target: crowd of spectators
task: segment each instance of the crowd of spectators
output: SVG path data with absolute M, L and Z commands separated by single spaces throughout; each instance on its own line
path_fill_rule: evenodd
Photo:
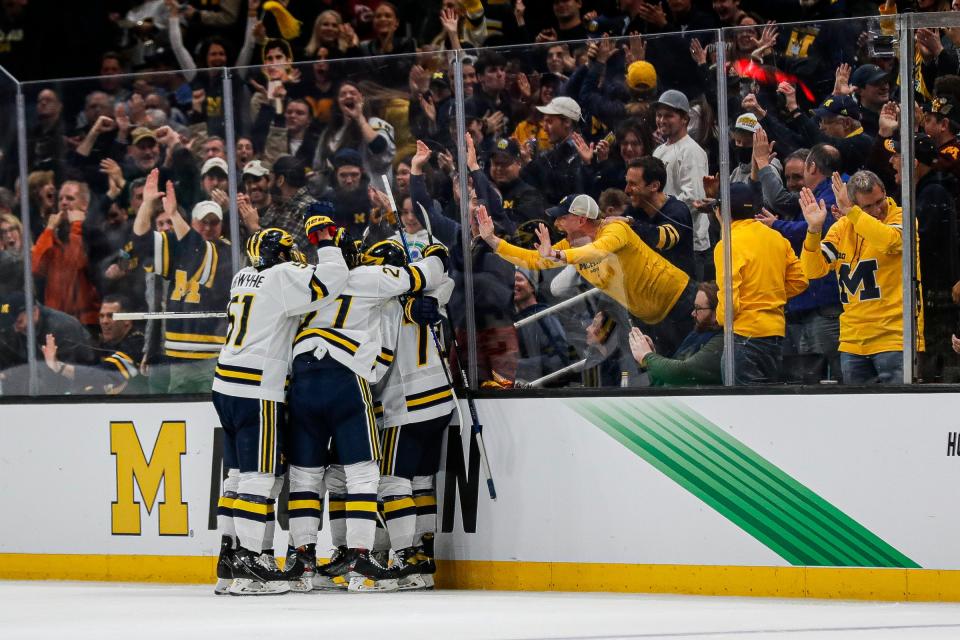
M 662 0 L 511 0 L 188 0 L 80 2 L 0 1 L 0 65 L 27 83 L 27 175 L 19 178 L 14 118 L 0 125 L 0 359 L 2 394 L 23 392 L 28 351 L 34 351 L 47 392 L 205 391 L 227 321 L 215 318 L 113 325 L 112 311 L 224 311 L 238 243 L 260 228 L 282 226 L 305 246 L 303 223 L 307 211 L 325 211 L 357 238 L 376 239 L 394 234 L 388 181 L 405 231 L 426 244 L 432 236 L 450 246 L 456 290 L 447 309 L 460 352 L 467 338 L 466 273 L 471 273 L 480 380 L 493 387 L 523 386 L 563 369 L 547 386 L 719 384 L 724 291 L 716 287 L 720 148 L 729 145 L 731 182 L 751 186 L 757 205 L 747 221 L 779 231 L 800 258 L 811 234 L 802 190 L 832 210 L 835 182 L 869 169 L 895 207 L 900 192 L 899 89 L 909 81 L 916 94 L 915 168 L 918 257 L 915 286 L 918 357 L 916 378 L 929 382 L 960 379 L 956 334 L 960 296 L 960 235 L 956 200 L 960 191 L 960 27 L 916 30 L 917 58 L 912 78 L 899 78 L 896 43 L 881 13 L 960 11 L 960 0 L 873 3 L 869 0 Z M 861 273 L 818 268 L 817 276 L 785 305 L 785 335 L 737 335 L 738 344 L 773 338 L 784 361 L 772 382 L 842 382 L 846 305 L 867 296 L 872 282 Z M 540 271 L 509 264 L 489 240 L 494 234 L 525 250 L 560 241 L 571 226 L 554 218 L 570 214 L 586 218 L 567 234 L 569 250 L 618 233 L 639 252 L 645 273 L 624 274 L 612 252 L 593 276 L 572 267 Z M 90 27 L 71 60 L 52 61 L 51 40 L 68 28 Z M 513 323 L 589 289 L 593 283 L 610 295 L 591 297 L 517 330 Z M 34 279 L 36 344 L 27 344 L 23 279 L 25 265 Z M 729 122 L 719 123 L 717 76 L 725 78 Z M 460 206 L 469 211 L 469 245 L 462 243 Z M 457 95 L 455 53 L 461 49 L 463 95 Z M 465 140 L 458 139 L 457 102 L 463 102 Z M 594 202 L 594 211 L 568 199 L 581 193 Z M 820 232 L 827 238 L 839 212 L 828 215 Z M 237 202 L 230 203 L 230 173 L 236 174 Z M 896 380 L 878 370 L 863 382 Z M 85 78 L 43 82 L 57 72 Z M 20 189 L 27 191 L 29 211 L 19 208 Z M 480 229 L 479 212 L 493 223 L 492 231 Z M 631 286 L 618 294 L 609 279 Z M 2 95 L 12 114 L 12 92 Z

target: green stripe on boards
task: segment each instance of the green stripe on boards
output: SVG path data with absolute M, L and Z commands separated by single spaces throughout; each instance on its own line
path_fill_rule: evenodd
M 747 464 L 752 463 L 756 471 L 765 475 L 773 487 L 784 495 L 804 513 L 814 518 L 830 529 L 831 534 L 845 539 L 853 553 L 865 556 L 843 566 L 863 566 L 919 568 L 919 565 L 880 538 L 858 522 L 733 437 L 681 403 L 671 401 L 664 406 L 686 419 L 689 426 L 700 431 L 706 437 L 711 437 L 743 459 Z
M 679 463 L 664 451 L 642 431 L 636 430 L 606 412 L 607 406 L 578 406 L 576 410 L 673 480 L 725 517 L 792 564 L 801 566 L 809 554 L 797 547 L 794 541 L 784 537 L 779 530 L 768 528 L 767 523 L 739 507 L 724 488 L 711 485 L 693 470 Z
M 792 564 L 808 566 L 920 567 L 916 563 L 748 447 L 680 402 L 668 399 L 599 401 L 582 399 L 567 401 L 567 405 Z

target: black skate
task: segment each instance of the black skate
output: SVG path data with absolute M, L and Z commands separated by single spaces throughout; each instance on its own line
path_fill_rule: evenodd
M 398 572 L 389 570 L 372 557 L 367 550 L 353 549 L 348 549 L 349 571 L 348 576 L 348 592 L 389 592 L 398 590 Z
M 417 547 L 409 547 L 396 551 L 396 556 L 398 576 L 398 590 L 425 590 L 432 589 L 432 569 L 419 553 Z
M 349 563 L 345 561 L 347 550 L 347 546 L 338 546 L 334 552 L 329 562 L 317 567 L 313 580 L 313 588 L 317 590 L 346 590 L 348 583 L 345 577 L 349 570 Z
M 309 544 L 296 548 L 288 548 L 284 572 L 287 576 L 292 591 L 304 593 L 313 591 L 313 581 L 316 570 L 315 544 Z
M 234 581 L 228 592 L 232 595 L 278 595 L 288 592 L 290 588 L 286 574 L 278 569 L 272 554 L 262 553 L 258 555 L 247 549 L 240 547 L 235 552 L 234 573 Z
M 221 539 L 221 544 L 216 569 L 217 581 L 214 590 L 215 595 L 224 595 L 228 593 L 233 581 L 233 569 L 234 557 L 233 542 L 230 536 L 223 535 Z

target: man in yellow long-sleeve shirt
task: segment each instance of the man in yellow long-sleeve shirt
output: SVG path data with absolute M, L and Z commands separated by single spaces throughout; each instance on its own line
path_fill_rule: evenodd
M 788 299 L 806 290 L 809 281 L 804 277 L 799 261 L 786 238 L 754 218 L 761 210 L 759 197 L 749 185 L 738 183 L 730 187 L 732 265 L 730 283 L 733 291 L 734 383 L 738 385 L 779 382 L 781 377 L 782 345 L 785 329 L 784 308 Z M 727 276 L 724 267 L 722 240 L 715 248 L 714 259 L 720 293 L 717 314 L 718 321 L 723 325 L 725 309 L 724 289 Z
M 542 223 L 536 233 L 540 241 L 536 250 L 523 249 L 498 238 L 494 233 L 493 222 L 483 207 L 478 215 L 479 234 L 501 258 L 524 268 L 542 270 L 574 265 L 582 277 L 626 308 L 640 322 L 642 331 L 651 336 L 664 353 L 672 353 L 689 330 L 689 321 L 696 290 L 688 275 L 673 265 L 643 242 L 626 222 L 618 221 L 601 224 L 598 204 L 589 195 L 577 194 L 565 197 L 559 205 L 545 211 L 567 238 L 551 245 L 548 228 Z
M 841 369 L 844 382 L 850 384 L 902 382 L 903 334 L 902 312 L 903 292 L 901 267 L 902 251 L 902 210 L 886 193 L 882 180 L 872 172 L 863 170 L 854 174 L 845 186 L 837 173 L 833 173 L 833 188 L 837 203 L 834 215 L 842 216 L 822 238 L 822 228 L 828 212 L 822 201 L 818 203 L 809 188 L 801 190 L 800 203 L 808 228 L 800 260 L 805 273 L 810 279 L 821 277 L 833 269 L 837 272 L 843 309 L 840 319 L 840 335 Z

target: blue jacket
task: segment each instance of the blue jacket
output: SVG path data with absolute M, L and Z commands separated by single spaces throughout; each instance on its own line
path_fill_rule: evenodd
M 785 310 L 787 314 L 802 312 L 828 305 L 839 305 L 839 286 L 835 273 L 832 272 L 821 278 L 811 280 L 806 291 L 788 300 Z M 790 241 L 795 252 L 799 258 L 808 226 L 804 219 L 794 221 L 788 221 L 778 220 L 773 223 L 773 228 Z M 828 211 L 823 230 L 824 236 L 835 221 L 830 210 L 832 205 L 836 203 L 831 184 L 830 178 L 826 178 L 816 186 L 813 192 L 818 201 L 824 200 Z

